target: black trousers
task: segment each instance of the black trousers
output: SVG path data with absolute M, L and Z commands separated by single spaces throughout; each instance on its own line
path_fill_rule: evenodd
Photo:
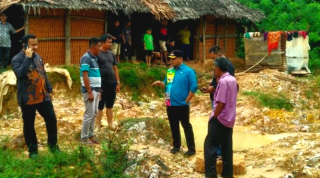
M 8 47 L 0 47 L 0 67 L 2 67 L 2 64 L 4 68 L 6 68 L 9 62 L 10 56 L 10 49 L 12 48 Z M 2 58 L 4 59 L 3 61 L 3 65 L 2 62 Z
M 208 177 L 213 178 L 217 178 L 216 164 L 217 154 L 217 148 L 218 150 L 220 143 L 221 145 L 222 156 L 223 162 L 223 170 L 221 175 L 222 177 L 231 178 L 233 177 L 233 161 L 232 140 L 233 128 L 229 128 L 220 123 L 218 119 L 212 119 L 209 121 L 208 128 L 208 133 L 205 140 L 204 147 L 205 169 L 205 176 Z
M 130 43 L 128 42 L 127 41 L 124 45 L 124 57 L 128 56 L 128 59 L 131 60 L 132 56 L 132 46 L 128 44 Z
M 52 151 L 57 148 L 57 123 L 56 116 L 54 111 L 53 106 L 51 101 L 46 101 L 41 103 L 32 105 L 23 105 L 21 106 L 23 121 L 23 130 L 26 143 L 30 154 L 37 154 L 38 152 L 38 148 L 36 135 L 34 125 L 35 121 L 36 109 L 42 117 L 43 117 L 46 124 L 46 126 L 48 137 L 48 145 L 50 150 Z
M 180 148 L 181 144 L 181 139 L 179 123 L 181 122 L 182 127 L 183 127 L 186 138 L 188 150 L 193 151 L 195 151 L 195 146 L 194 135 L 193 131 L 192 126 L 189 120 L 189 106 L 168 106 L 167 108 L 167 112 L 171 129 L 172 133 L 173 142 L 173 146 L 176 148 Z

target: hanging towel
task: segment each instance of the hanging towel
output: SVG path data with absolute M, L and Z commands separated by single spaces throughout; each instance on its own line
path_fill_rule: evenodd
M 278 49 L 279 39 L 280 41 L 281 32 L 269 32 L 268 37 L 268 55 L 270 55 L 272 50 L 274 49 Z
M 250 39 L 251 37 L 249 32 L 248 31 L 245 35 L 245 38 Z
M 299 31 L 299 36 L 302 36 L 304 40 L 305 39 L 306 39 L 307 34 L 306 31 Z

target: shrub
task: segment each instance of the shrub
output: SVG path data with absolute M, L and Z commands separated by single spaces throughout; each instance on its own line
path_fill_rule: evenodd
M 294 108 L 293 104 L 290 103 L 289 99 L 288 99 L 282 94 L 277 94 L 275 95 L 262 93 L 258 92 L 248 91 L 243 93 L 244 95 L 249 96 L 255 97 L 257 99 L 261 105 L 267 107 L 271 109 L 284 109 L 288 111 L 290 111 Z

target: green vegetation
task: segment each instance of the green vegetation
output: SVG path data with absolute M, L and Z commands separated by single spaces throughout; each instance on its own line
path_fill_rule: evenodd
M 151 84 L 155 81 L 160 80 L 162 81 L 165 77 L 166 71 L 167 69 L 164 67 L 158 66 L 160 67 L 154 67 L 148 68 L 146 64 L 144 63 L 138 64 L 140 65 L 125 63 L 120 63 L 118 67 L 119 67 L 119 73 L 121 81 L 121 85 L 122 89 L 129 90 L 130 90 L 131 94 L 131 97 L 132 101 L 138 101 L 142 99 L 142 94 L 146 94 L 155 93 L 157 97 L 162 97 L 164 92 L 161 88 L 157 87 L 151 88 Z
M 73 85 L 79 86 L 80 87 L 81 86 L 80 75 L 80 70 L 79 66 L 74 66 L 76 65 L 71 66 L 65 65 L 60 67 L 67 70 L 68 70 L 68 71 L 73 82 Z
M 317 73 L 320 69 L 320 48 L 319 46 L 314 48 L 313 48 L 311 52 L 310 50 L 309 56 L 310 58 L 309 63 L 309 67 L 312 72 L 313 70 L 313 73 Z
M 65 152 L 55 155 L 48 152 L 40 152 L 39 157 L 32 159 L 28 159 L 20 155 L 24 150 L 10 150 L 1 143 L 0 152 L 0 177 L 37 177 L 41 178 L 68 177 L 94 177 L 98 178 L 102 177 L 109 178 L 121 178 L 128 177 L 124 175 L 124 170 L 128 165 L 128 161 L 126 158 L 126 154 L 128 150 L 128 146 L 123 145 L 128 145 L 123 138 L 121 142 L 114 139 L 106 142 L 102 148 L 101 154 L 94 148 L 80 146 L 74 150 L 70 148 L 71 152 Z
M 271 109 L 284 109 L 288 111 L 290 111 L 294 108 L 293 104 L 291 104 L 288 98 L 287 98 L 282 94 L 273 94 L 275 95 L 263 93 L 250 91 L 245 91 L 247 92 L 243 92 L 243 95 L 249 96 L 253 97 L 257 99 L 261 105 L 267 107 Z
M 314 98 L 314 94 L 312 90 L 310 89 L 304 91 L 305 96 L 309 99 L 313 99 Z
M 164 90 L 158 87 L 151 87 L 152 82 L 159 80 L 164 80 L 166 72 L 166 68 L 161 66 L 148 68 L 145 63 L 138 64 L 123 63 L 118 64 L 119 72 L 121 83 L 121 90 L 129 91 L 131 95 L 131 101 L 138 101 L 143 100 L 142 96 L 143 94 L 147 95 L 154 94 L 158 97 L 163 97 Z M 80 77 L 80 71 L 79 67 L 74 65 L 70 66 L 65 65 L 60 67 L 68 71 L 73 82 L 72 88 L 75 90 L 79 90 L 81 86 Z M 52 85 L 60 83 L 66 83 L 65 77 L 60 74 L 56 73 L 47 73 L 48 77 Z M 80 94 L 80 91 L 77 93 Z
M 0 74 L 6 71 L 7 71 L 7 69 L 1 68 L 0 69 Z

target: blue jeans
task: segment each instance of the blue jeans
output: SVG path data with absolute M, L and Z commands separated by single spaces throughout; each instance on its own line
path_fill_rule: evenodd
M 185 55 L 189 60 L 189 44 L 182 44 L 182 52 L 184 53 L 184 57 Z
M 0 47 L 0 67 L 4 66 L 2 67 L 6 68 L 7 66 L 9 61 L 10 55 L 10 49 L 12 48 L 8 47 Z M 4 57 L 3 66 L 2 64 L 2 60 Z

